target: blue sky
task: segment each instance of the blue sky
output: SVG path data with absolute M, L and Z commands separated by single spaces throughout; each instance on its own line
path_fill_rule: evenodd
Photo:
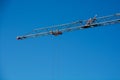
M 16 36 L 25 34 L 31 31 L 36 28 L 44 27 L 52 25 L 66 23 L 71 22 L 77 20 L 83 20 L 88 19 L 96 14 L 99 16 L 104 16 L 120 12 L 120 8 L 119 6 L 120 0 L 64 0 L 1 0 L 0 5 L 1 18 L 0 21 L 0 79 L 3 80 L 120 80 L 120 24 L 117 24 L 101 27 L 66 33 L 61 36 L 56 37 L 52 36 L 48 36 L 28 39 L 20 41 L 16 40 Z

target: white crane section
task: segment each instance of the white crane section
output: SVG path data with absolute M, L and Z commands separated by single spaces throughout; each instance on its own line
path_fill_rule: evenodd
M 113 24 L 120 23 L 120 13 L 117 13 L 112 15 L 100 17 L 94 16 L 94 17 L 87 20 L 79 20 L 74 22 L 63 24 L 51 26 L 42 28 L 35 29 L 29 34 L 21 36 L 17 36 L 17 40 L 21 40 L 34 37 L 38 37 L 43 36 L 52 35 L 57 36 L 63 34 L 64 32 L 68 32 L 78 30 L 82 30 L 84 29 L 97 27 L 102 26 Z

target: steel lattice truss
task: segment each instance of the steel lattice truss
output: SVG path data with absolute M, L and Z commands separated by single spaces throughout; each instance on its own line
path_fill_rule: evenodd
M 65 32 L 68 32 L 78 30 L 83 30 L 84 29 L 97 27 L 102 26 L 113 24 L 120 23 L 120 13 L 115 13 L 117 14 L 106 16 L 100 17 L 94 16 L 94 17 L 87 20 L 79 20 L 74 22 L 63 24 L 51 26 L 43 28 L 34 29 L 31 33 L 26 35 L 20 36 L 17 37 L 17 40 L 20 40 L 28 38 L 37 37 L 41 36 L 54 35 L 55 36 L 60 35 Z

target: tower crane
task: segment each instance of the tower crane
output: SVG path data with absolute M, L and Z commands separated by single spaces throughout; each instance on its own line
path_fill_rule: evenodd
M 115 24 L 120 23 L 120 13 L 116 13 L 116 14 L 100 17 L 97 17 L 97 15 L 92 18 L 91 18 L 87 20 L 80 20 L 69 23 L 57 25 L 51 26 L 46 27 L 42 28 L 35 29 L 29 34 L 21 36 L 17 36 L 17 40 L 21 40 L 29 38 L 38 37 L 43 36 L 52 35 L 56 36 L 61 35 L 65 32 L 68 32 L 78 30 L 82 30 L 86 29 L 91 28 L 102 26 L 113 24 Z

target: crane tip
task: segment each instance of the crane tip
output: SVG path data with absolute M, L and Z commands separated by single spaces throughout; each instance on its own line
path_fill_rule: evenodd
M 22 40 L 28 37 L 22 36 L 17 36 L 16 39 L 18 40 Z

